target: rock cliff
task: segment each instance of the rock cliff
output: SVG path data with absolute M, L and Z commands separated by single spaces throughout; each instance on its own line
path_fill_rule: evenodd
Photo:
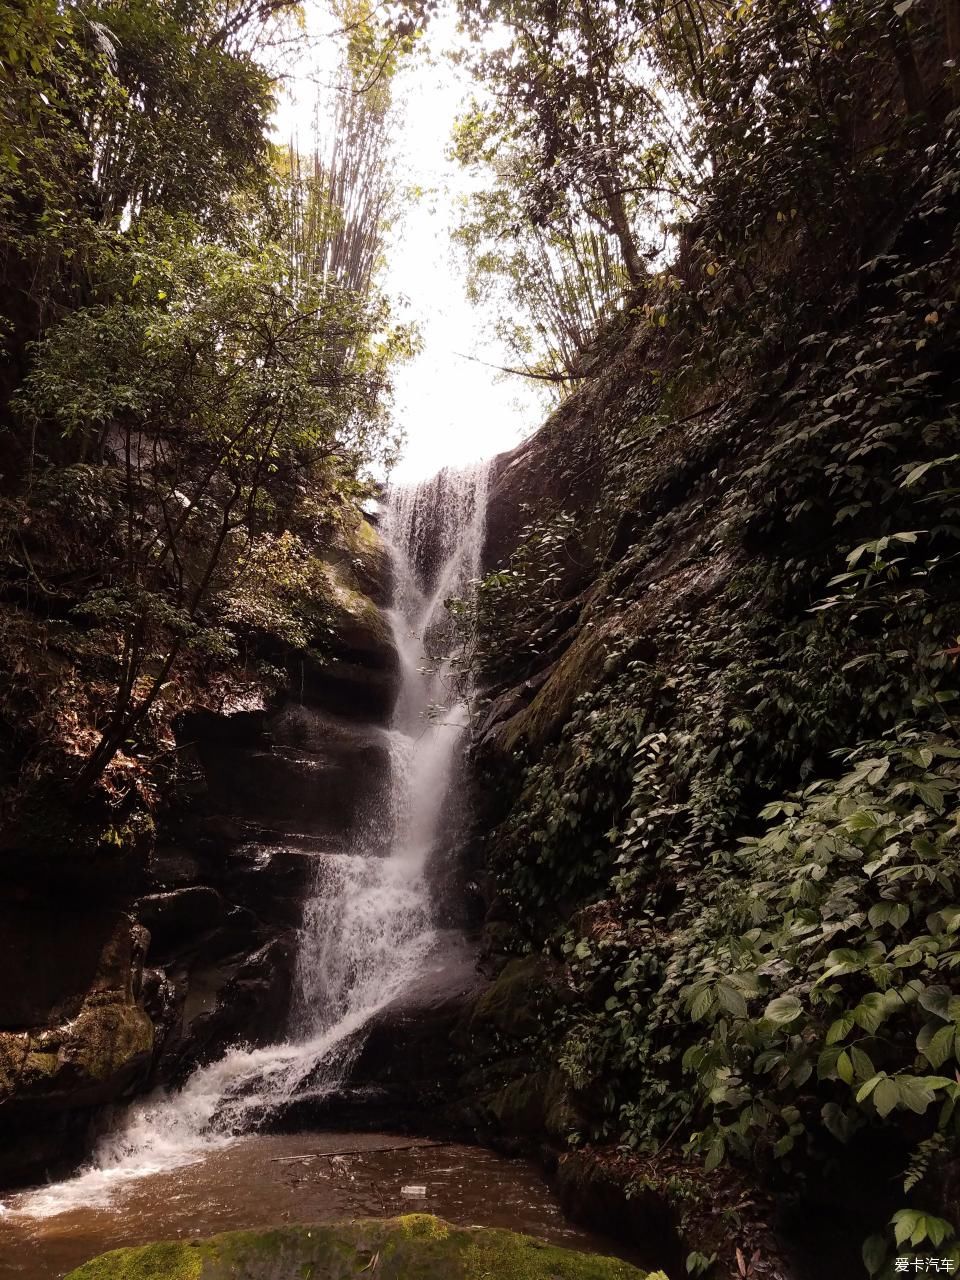
M 385 733 L 398 683 L 398 659 L 381 609 L 390 595 L 389 559 L 373 527 L 361 522 L 351 536 L 325 554 L 323 564 L 329 587 L 322 630 L 303 648 L 266 643 L 265 654 L 287 674 L 276 695 L 258 698 L 256 709 L 231 709 L 229 688 L 220 710 L 207 706 L 181 712 L 174 724 L 178 765 L 174 789 L 164 807 L 134 840 L 127 831 L 111 846 L 63 848 L 43 843 L 3 850 L 4 903 L 0 931 L 3 983 L 0 999 L 0 1117 L 5 1131 L 0 1179 L 35 1179 L 67 1168 L 83 1154 L 104 1107 L 154 1085 L 179 1081 L 192 1066 L 218 1057 L 230 1043 L 264 1044 L 282 1036 L 287 1019 L 302 903 L 324 853 L 345 847 L 364 799 L 388 765 Z
M 494 463 L 476 659 L 483 689 L 474 747 L 482 805 L 473 867 L 486 899 L 485 962 L 500 977 L 461 1026 L 471 1115 L 496 1140 L 552 1148 L 582 1188 L 596 1172 L 630 1198 L 652 1193 L 687 1229 L 690 1248 L 735 1259 L 713 1224 L 731 1196 L 756 1197 L 756 1181 L 777 1193 L 786 1243 L 808 1250 L 805 1266 L 856 1267 L 862 1238 L 883 1235 L 918 1140 L 943 1151 L 914 1202 L 953 1220 L 957 1174 L 934 1113 L 951 1088 L 923 1047 L 941 1026 L 928 1013 L 946 988 L 944 938 L 925 942 L 951 904 L 945 881 L 957 812 L 956 669 L 956 386 L 957 114 L 915 168 L 897 209 L 863 229 L 862 270 L 826 261 L 815 237 L 787 237 L 764 261 L 760 309 L 789 294 L 794 307 L 762 331 L 714 281 L 718 261 L 691 234 L 666 285 L 604 337 L 591 375 L 535 436 Z M 777 1260 L 770 1205 L 747 1214 L 738 1248 Z M 914 1106 L 892 1086 L 875 1105 L 871 1091 L 892 1072 L 928 1083 Z M 732 342 L 745 357 L 737 368 L 726 364 Z M 818 1221 L 817 1243 L 795 1225 Z

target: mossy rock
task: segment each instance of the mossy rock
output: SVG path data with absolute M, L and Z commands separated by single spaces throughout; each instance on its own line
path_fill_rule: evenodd
M 342 652 L 376 656 L 384 665 L 395 666 L 395 647 L 390 627 L 383 612 L 372 598 L 352 586 L 339 567 L 328 564 L 325 569 L 328 591 L 327 603 L 329 610 L 328 625 L 332 627 L 334 648 Z
M 563 1141 L 569 1134 L 582 1128 L 584 1121 L 577 1109 L 561 1072 L 555 1069 L 525 1074 L 481 1099 L 482 1119 L 504 1135 L 538 1138 L 551 1137 Z
M 154 1044 L 154 1028 L 151 1020 L 143 1010 L 132 1004 L 113 1003 L 105 1005 L 86 1005 L 71 1027 L 71 1039 L 61 1052 L 61 1058 L 69 1063 L 71 1070 L 95 1082 L 106 1081 L 149 1058 Z
M 383 607 L 389 603 L 392 589 L 392 568 L 389 550 L 376 529 L 366 519 L 362 519 L 341 529 L 334 545 L 327 552 L 325 558 L 337 568 L 342 579 L 357 590 L 371 597 L 377 605 Z
M 559 994 L 551 980 L 550 973 L 543 959 L 536 954 L 510 960 L 492 983 L 487 987 L 470 1012 L 468 1027 L 470 1033 L 494 1032 L 517 1039 L 541 1035 L 545 1022 L 558 1006 Z
M 486 1099 L 486 1110 L 498 1129 L 511 1135 L 542 1135 L 546 1126 L 546 1092 L 549 1076 L 548 1072 L 534 1072 L 517 1079 Z
M 581 694 L 596 687 L 603 677 L 608 638 L 605 630 L 584 627 L 552 670 L 549 677 L 529 705 L 509 719 L 498 732 L 499 745 L 505 753 L 513 752 L 524 741 L 533 752 L 540 752 L 548 742 L 557 736 L 569 716 L 575 701 Z
M 139 1007 L 116 1000 L 112 1003 L 86 1003 L 76 1018 L 58 1028 L 37 1032 L 0 1032 L 0 1102 L 44 1099 L 61 1102 L 65 1097 L 77 1105 L 90 1105 L 115 1099 L 149 1064 L 154 1042 L 154 1027 L 148 1015 Z
M 362 1276 L 377 1280 L 644 1280 L 646 1273 L 621 1260 L 571 1251 L 502 1229 L 453 1226 L 437 1217 L 419 1214 L 384 1220 L 363 1220 L 329 1225 L 227 1233 L 205 1241 L 173 1242 L 115 1250 L 83 1265 L 68 1276 L 67 1280 L 351 1280 Z
M 350 542 L 353 553 L 353 572 L 360 589 L 373 598 L 378 605 L 388 604 L 391 595 L 393 574 L 390 555 L 385 542 L 367 520 L 361 520 L 353 532 Z

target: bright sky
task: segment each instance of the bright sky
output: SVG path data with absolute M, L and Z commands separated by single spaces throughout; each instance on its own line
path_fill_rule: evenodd
M 423 47 L 393 83 L 398 116 L 397 173 L 402 190 L 420 188 L 426 193 L 420 198 L 401 196 L 402 212 L 389 247 L 385 286 L 402 318 L 419 324 L 423 351 L 397 374 L 395 415 L 406 435 L 405 452 L 391 479 L 405 484 L 427 477 L 446 465 L 461 465 L 513 447 L 544 420 L 547 402 L 542 390 L 529 380 L 504 375 L 464 357 L 506 365 L 511 361 L 465 294 L 465 271 L 450 240 L 458 200 L 469 189 L 466 175 L 446 154 L 454 120 L 470 89 L 466 77 L 444 56 L 457 42 L 456 23 L 448 11 L 433 21 Z M 298 71 L 291 100 L 279 112 L 278 133 L 285 138 L 312 115 L 315 90 L 309 76 L 328 76 L 332 66 L 320 66 L 325 56 L 336 57 L 333 40 L 314 51 L 312 66 Z M 318 0 L 309 13 L 310 27 L 319 32 L 331 28 Z M 298 130 L 306 136 L 308 124 Z

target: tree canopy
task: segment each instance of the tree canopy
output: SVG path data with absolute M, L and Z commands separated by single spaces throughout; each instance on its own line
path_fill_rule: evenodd
M 100 631 L 112 665 L 76 777 L 78 795 L 94 787 L 121 749 L 135 749 L 178 669 L 208 653 L 227 658 L 236 646 L 224 622 L 233 598 L 267 542 L 277 548 L 305 502 L 319 513 L 362 491 L 372 464 L 388 460 L 396 440 L 389 410 L 391 368 L 412 351 L 413 333 L 393 321 L 378 282 L 393 190 L 386 131 L 392 73 L 412 38 L 418 11 L 395 5 L 385 20 L 363 3 L 339 10 L 340 67 L 328 153 L 307 159 L 270 139 L 280 56 L 287 41 L 301 38 L 298 7 L 287 0 L 132 0 L 100 4 L 27 0 L 0 4 L 0 240 L 7 354 L 1 389 L 7 545 L 27 588 L 49 598 L 71 596 L 77 624 Z M 61 539 L 70 503 L 74 551 L 51 577 L 36 564 Z

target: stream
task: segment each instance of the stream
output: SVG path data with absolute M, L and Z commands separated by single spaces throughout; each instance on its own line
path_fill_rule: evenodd
M 567 1224 L 535 1165 L 506 1159 L 482 1149 L 387 1135 L 330 1132 L 289 1136 L 256 1134 L 240 1137 L 173 1170 L 142 1176 L 68 1204 L 58 1188 L 12 1197 L 0 1217 L 0 1280 L 58 1280 L 71 1269 L 107 1249 L 161 1239 L 201 1237 L 225 1230 L 429 1211 L 461 1225 L 507 1226 L 572 1248 L 631 1257 L 620 1246 Z

